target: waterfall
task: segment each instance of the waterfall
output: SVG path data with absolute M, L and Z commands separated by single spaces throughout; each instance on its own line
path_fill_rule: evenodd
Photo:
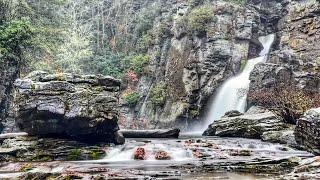
M 250 79 L 249 81 L 250 74 L 254 68 L 256 64 L 263 62 L 267 60 L 267 56 L 274 40 L 275 36 L 276 35 L 272 34 L 271 35 L 260 37 L 259 40 L 263 46 L 263 50 L 260 52 L 259 57 L 252 59 L 248 60 L 246 65 L 243 71 L 238 75 L 227 80 L 218 91 L 218 92 L 212 104 L 211 105 L 203 128 L 207 128 L 213 121 L 220 118 L 227 112 L 233 110 L 237 110 L 244 113 L 246 109 L 247 93 L 249 89 Z

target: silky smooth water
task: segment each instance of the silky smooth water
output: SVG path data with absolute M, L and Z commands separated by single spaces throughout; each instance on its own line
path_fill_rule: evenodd
M 250 75 L 254 68 L 256 64 L 266 61 L 269 52 L 275 37 L 272 33 L 271 35 L 260 37 L 259 40 L 263 46 L 263 50 L 260 52 L 259 57 L 252 59 L 248 60 L 246 65 L 243 71 L 238 75 L 229 79 L 222 85 L 210 106 L 209 112 L 205 121 L 202 131 L 206 129 L 213 121 L 220 118 L 227 112 L 233 110 L 237 110 L 244 113 L 246 109 L 247 93 L 249 89 L 250 80 L 249 79 Z

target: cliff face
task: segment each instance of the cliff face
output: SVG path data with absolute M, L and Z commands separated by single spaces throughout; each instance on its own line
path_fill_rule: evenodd
M 15 80 L 19 77 L 20 69 L 19 59 L 12 57 L 7 57 L 5 58 L 0 58 L 0 132 L 4 131 L 9 132 L 13 130 L 14 128 L 14 122 L 10 117 L 11 111 L 12 109 L 10 108 L 12 103 L 13 97 L 12 92 L 13 94 L 13 84 Z
M 259 89 L 269 88 L 280 83 L 287 83 L 297 87 L 303 89 L 317 93 L 320 92 L 320 52 L 319 48 L 320 32 L 320 5 L 319 1 L 307 0 L 309 1 L 286 1 L 283 5 L 283 16 L 277 24 L 278 31 L 276 32 L 277 40 L 274 51 L 271 54 L 268 62 L 257 66 L 251 76 L 251 81 L 250 92 Z
M 248 0 L 245 5 L 241 1 L 215 0 L 124 0 L 120 1 L 107 1 L 105 8 L 110 9 L 110 13 L 107 17 L 110 22 L 110 35 L 114 31 L 118 31 L 114 37 L 110 37 L 109 43 L 113 44 L 124 39 L 129 51 L 133 51 L 137 54 L 145 54 L 151 58 L 147 69 L 134 84 L 128 87 L 138 92 L 140 97 L 139 102 L 133 107 L 126 104 L 123 100 L 120 118 L 120 126 L 133 128 L 137 126 L 162 127 L 170 127 L 175 126 L 187 128 L 194 123 L 200 123 L 206 113 L 208 103 L 222 83 L 230 77 L 240 72 L 247 59 L 257 57 L 262 45 L 257 40 L 259 36 L 275 33 L 277 37 L 275 41 L 267 63 L 258 65 L 252 74 L 250 92 L 257 89 L 269 87 L 273 82 L 290 80 L 299 87 L 319 91 L 320 86 L 319 73 L 319 49 L 317 44 L 319 37 L 319 2 L 315 0 L 268 0 Z M 1 105 L 1 118 L 3 119 L 8 113 L 12 83 L 19 73 L 14 61 L 10 61 L 2 65 L 0 87 Z M 117 36 L 126 37 L 121 39 Z
M 151 58 L 150 72 L 148 76 L 143 76 L 137 86 L 137 90 L 143 94 L 142 101 L 132 110 L 123 107 L 123 114 L 129 114 L 129 116 L 122 116 L 122 121 L 127 122 L 144 122 L 148 125 L 159 127 L 163 127 L 178 126 L 183 128 L 187 128 L 189 124 L 197 123 L 201 123 L 201 119 L 205 116 L 209 100 L 224 81 L 230 77 L 238 73 L 245 64 L 247 59 L 257 56 L 261 48 L 261 44 L 257 40 L 259 36 L 270 34 L 277 30 L 277 24 L 280 19 L 283 8 L 282 2 L 274 1 L 262 2 L 256 1 L 249 2 L 246 6 L 229 1 L 201 1 L 193 5 L 186 1 L 166 1 L 165 5 L 161 6 L 161 12 L 154 23 L 154 27 L 161 26 L 166 30 L 166 36 L 157 37 L 154 44 L 148 48 L 148 53 Z M 194 16 L 202 16 L 197 14 L 206 7 L 212 16 L 212 20 L 204 23 L 205 32 L 198 33 L 194 33 L 192 24 Z M 165 92 L 161 94 L 163 102 L 159 103 L 154 103 L 154 90 Z M 170 21 L 165 21 L 162 19 L 170 19 Z M 197 27 L 202 24 L 196 24 Z

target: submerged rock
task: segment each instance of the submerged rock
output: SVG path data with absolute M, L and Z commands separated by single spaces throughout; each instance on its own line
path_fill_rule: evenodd
M 112 142 L 118 144 L 123 143 L 123 139 L 119 139 L 116 133 L 119 129 L 117 124 L 119 113 L 118 104 L 118 100 L 120 81 L 108 76 L 104 76 L 64 74 L 48 74 L 44 72 L 34 72 L 25 78 L 16 80 L 15 84 L 17 92 L 15 97 L 16 115 L 16 120 L 17 124 L 21 130 L 26 132 L 30 135 L 56 137 L 69 137 L 83 140 Z
M 316 108 L 318 109 L 312 109 L 306 112 L 304 116 L 299 119 L 298 119 L 296 128 L 294 133 L 297 143 L 302 145 L 306 149 L 311 152 L 315 154 L 320 155 L 320 130 L 319 132 L 320 124 L 320 108 Z
M 228 113 L 223 117 L 219 120 L 214 121 L 202 135 L 209 136 L 233 137 L 251 138 L 260 139 L 264 132 L 275 131 L 279 131 L 288 128 L 288 125 L 286 124 L 279 118 L 270 111 L 257 111 L 253 114 L 250 109 L 248 113 L 241 115 L 241 113 L 237 116 L 235 116 L 235 113 L 231 113 L 231 118 L 229 115 L 230 113 Z

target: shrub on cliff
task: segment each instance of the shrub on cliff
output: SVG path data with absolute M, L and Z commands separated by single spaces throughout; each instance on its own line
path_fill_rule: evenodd
M 144 55 L 140 54 L 141 55 L 136 55 L 131 57 L 130 60 L 130 69 L 132 69 L 136 74 L 141 75 L 144 73 L 145 73 L 145 67 L 149 64 L 150 58 L 148 55 Z
M 200 36 L 205 35 L 208 29 L 208 24 L 212 23 L 214 20 L 214 14 L 212 8 L 207 6 L 201 6 L 201 7 L 193 9 L 188 15 L 187 19 L 188 21 L 188 28 L 191 34 L 194 35 Z
M 150 100 L 153 104 L 157 106 L 161 106 L 164 105 L 165 101 L 166 101 L 167 93 L 167 85 L 163 82 L 161 82 L 159 83 L 152 88 L 150 94 Z
M 288 123 L 295 124 L 297 119 L 298 119 L 308 110 L 316 107 L 320 107 L 320 95 L 317 93 L 310 92 L 296 88 L 293 86 L 281 86 L 270 89 L 262 90 L 249 93 L 249 100 L 253 102 L 253 104 L 265 107 L 281 117 Z
M 124 95 L 124 99 L 128 105 L 132 107 L 136 105 L 139 101 L 141 97 L 140 93 L 136 92 L 137 91 L 134 91 L 130 92 Z
M 72 71 L 76 71 L 74 69 L 78 67 L 79 71 L 83 70 L 83 72 L 88 73 L 100 74 L 113 76 L 118 78 L 122 78 L 123 77 L 123 73 L 127 67 L 126 63 L 124 59 L 124 56 L 113 54 L 115 53 L 107 52 L 106 54 L 102 55 L 96 55 L 92 57 L 88 58 L 84 58 L 80 59 L 79 63 L 74 63 L 76 66 Z M 66 69 L 65 67 L 62 69 Z

